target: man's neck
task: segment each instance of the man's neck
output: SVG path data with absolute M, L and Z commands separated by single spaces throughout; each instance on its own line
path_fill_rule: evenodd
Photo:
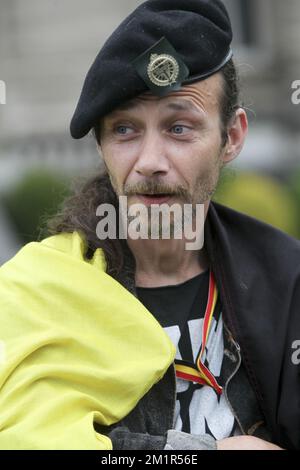
M 128 238 L 127 243 L 135 259 L 136 268 L 135 275 L 135 283 L 137 287 L 158 287 L 166 285 L 174 285 L 182 283 L 206 271 L 209 267 L 209 259 L 204 245 L 203 249 L 187 249 L 187 239 L 184 237 L 180 239 L 139 239 L 135 240 Z M 193 233 L 204 234 L 204 224 L 201 227 L 193 226 Z M 204 223 L 205 223 L 209 209 L 210 201 L 204 204 L 205 211 L 204 216 Z M 205 240 L 203 235 L 202 240 Z
M 209 264 L 205 248 L 200 251 L 186 251 L 184 240 L 128 240 L 128 244 L 135 258 L 136 264 L 135 282 L 138 287 L 157 287 L 165 285 L 175 285 L 186 281 L 200 274 L 208 269 Z

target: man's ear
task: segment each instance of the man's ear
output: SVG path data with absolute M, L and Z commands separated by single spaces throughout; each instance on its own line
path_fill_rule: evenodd
M 239 108 L 236 112 L 234 117 L 227 131 L 228 137 L 224 152 L 223 159 L 224 164 L 228 163 L 233 160 L 238 156 L 242 149 L 248 132 L 248 122 L 247 115 L 244 109 Z

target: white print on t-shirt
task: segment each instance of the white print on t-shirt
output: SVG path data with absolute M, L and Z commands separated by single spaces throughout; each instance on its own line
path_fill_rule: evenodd
M 214 389 L 206 385 L 194 391 L 189 407 L 190 429 L 190 433 L 199 435 L 207 433 L 207 428 L 209 428 L 211 434 L 218 440 L 231 436 L 235 425 L 235 418 L 227 402 L 224 394 L 218 396 Z M 202 361 L 207 361 L 210 370 L 216 377 L 220 376 L 224 353 L 223 326 L 222 315 L 220 315 L 218 322 L 213 318 L 210 331 Z M 188 321 L 188 325 L 193 354 L 194 362 L 197 358 L 202 342 L 202 337 L 203 319 Z M 180 331 L 178 325 L 164 329 L 166 330 L 177 349 L 177 353 L 176 358 L 181 359 L 181 355 L 178 346 L 180 338 Z M 180 414 L 180 401 L 176 399 L 175 418 L 175 430 L 182 431 L 182 422 Z M 190 382 L 177 378 L 177 394 L 187 391 L 191 384 Z

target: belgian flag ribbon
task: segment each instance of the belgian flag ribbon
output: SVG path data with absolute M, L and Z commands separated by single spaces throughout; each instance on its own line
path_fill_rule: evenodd
M 175 360 L 176 376 L 184 380 L 195 382 L 205 385 L 211 386 L 218 394 L 222 394 L 222 388 L 218 383 L 214 376 L 202 361 L 202 359 L 205 349 L 210 331 L 211 324 L 218 296 L 218 292 L 214 276 L 212 271 L 210 271 L 209 288 L 208 299 L 204 318 L 202 334 L 202 346 L 194 367 L 176 363 Z

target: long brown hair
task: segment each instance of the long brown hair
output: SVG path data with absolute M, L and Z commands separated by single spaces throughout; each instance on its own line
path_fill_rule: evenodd
M 134 258 L 125 240 L 110 240 L 112 239 L 100 240 L 97 236 L 96 229 L 99 219 L 96 214 L 97 207 L 102 204 L 113 204 L 118 214 L 119 204 L 118 199 L 113 189 L 107 172 L 104 170 L 86 181 L 72 196 L 65 200 L 63 206 L 56 216 L 49 220 L 47 224 L 47 228 L 49 235 L 53 235 L 65 232 L 70 233 L 77 231 L 84 237 L 87 246 L 86 257 L 90 259 L 97 248 L 103 249 L 107 265 L 107 273 L 123 284 L 128 289 L 134 291 L 134 283 L 133 276 L 135 269 L 135 263 Z M 117 216 L 117 234 L 119 229 Z

